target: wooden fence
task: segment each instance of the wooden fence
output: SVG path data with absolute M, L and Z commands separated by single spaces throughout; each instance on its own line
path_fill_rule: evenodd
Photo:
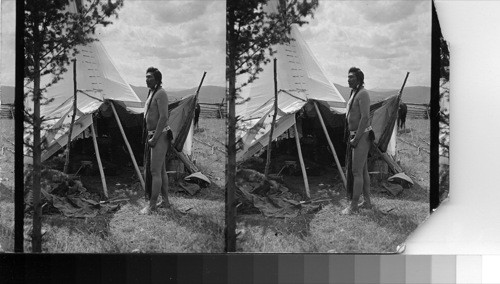
M 420 104 L 406 103 L 407 107 L 408 107 L 407 116 L 408 118 L 419 119 L 429 119 L 429 113 L 430 109 L 428 104 Z
M 13 119 L 14 115 L 14 105 L 2 104 L 0 110 L 0 118 L 2 118 Z
M 224 101 L 223 99 L 221 103 L 199 103 L 200 105 L 200 117 L 205 118 L 220 118 L 218 119 L 226 118 L 227 111 L 225 99 Z

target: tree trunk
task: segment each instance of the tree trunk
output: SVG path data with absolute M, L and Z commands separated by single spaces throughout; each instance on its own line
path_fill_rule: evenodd
M 33 182 L 32 186 L 33 204 L 34 213 L 33 214 L 32 246 L 32 252 L 41 252 L 41 226 L 42 228 L 41 219 L 42 215 L 41 200 L 41 189 L 40 191 L 41 183 L 41 145 L 40 132 L 41 128 L 40 107 L 41 92 L 40 89 L 40 64 L 38 54 L 35 54 L 34 61 L 35 74 L 34 79 L 34 86 L 33 93 L 34 97 L 33 118 Z
M 268 178 L 269 168 L 271 157 L 271 152 L 274 128 L 276 122 L 276 118 L 278 109 L 278 99 L 277 78 L 277 60 L 275 57 L 273 61 L 274 65 L 274 93 L 275 97 L 274 106 L 274 112 L 272 121 L 271 125 L 270 134 L 267 150 L 267 158 L 265 168 L 265 175 L 266 179 Z
M 227 140 L 227 153 L 226 176 L 226 216 L 225 239 L 225 252 L 236 252 L 236 236 L 235 231 L 236 227 L 235 214 L 235 194 L 236 154 L 236 143 L 235 139 L 236 121 L 235 109 L 236 89 L 235 56 L 236 58 L 236 42 L 234 26 L 235 22 L 234 16 L 234 11 L 228 11 L 227 16 L 227 35 L 228 63 L 227 72 L 226 74 L 229 86 L 227 97 L 228 111 L 227 127 L 228 131 Z
M 72 132 L 76 114 L 77 108 L 77 90 L 76 69 L 76 59 L 73 59 L 73 73 L 74 89 L 73 108 L 73 112 L 69 130 L 68 137 L 67 147 L 66 158 L 64 166 L 64 173 L 68 174 L 68 169 L 70 156 L 70 152 L 71 146 L 70 148 Z

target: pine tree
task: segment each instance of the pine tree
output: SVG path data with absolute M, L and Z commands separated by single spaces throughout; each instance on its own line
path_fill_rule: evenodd
M 123 0 L 74 0 L 24 0 L 25 9 L 24 14 L 25 21 L 24 38 L 24 68 L 25 96 L 33 99 L 33 109 L 25 108 L 25 122 L 33 128 L 28 130 L 33 138 L 26 141 L 27 146 L 32 150 L 33 158 L 33 206 L 34 210 L 33 219 L 32 252 L 41 252 L 41 217 L 42 213 L 40 200 L 41 158 L 42 146 L 40 134 L 42 125 L 46 118 L 40 116 L 40 106 L 52 102 L 43 95 L 48 87 L 58 82 L 66 71 L 71 59 L 77 54 L 76 46 L 90 43 L 96 40 L 95 33 L 97 27 L 111 25 L 110 17 L 118 17 L 117 11 L 123 6 Z M 49 83 L 42 85 L 42 78 L 48 78 Z M 73 12 L 68 8 L 72 5 L 77 8 Z

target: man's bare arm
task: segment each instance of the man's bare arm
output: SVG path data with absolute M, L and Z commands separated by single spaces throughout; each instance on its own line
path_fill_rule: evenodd
M 356 145 L 358 141 L 359 141 L 365 130 L 369 125 L 370 105 L 370 99 L 367 91 L 366 90 L 362 90 L 358 95 L 358 102 L 360 110 L 360 115 L 361 117 L 358 126 L 357 132 L 354 138 L 355 142 Z
M 168 97 L 165 91 L 162 89 L 156 94 L 155 99 L 157 104 L 159 115 L 155 133 L 152 139 L 156 142 L 157 142 L 163 130 L 167 125 L 168 119 Z

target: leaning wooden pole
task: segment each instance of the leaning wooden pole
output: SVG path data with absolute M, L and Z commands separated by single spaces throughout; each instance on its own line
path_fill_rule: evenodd
M 403 91 L 404 88 L 407 81 L 408 77 L 410 73 L 411 72 L 407 72 L 407 73 L 402 86 L 398 94 L 398 99 L 402 99 L 401 98 Z
M 333 154 L 337 167 L 343 181 L 344 185 L 344 186 L 347 190 L 347 183 L 346 178 L 340 164 L 336 151 L 331 140 L 325 124 L 316 102 L 314 102 L 314 105 L 317 113 L 324 132 L 328 142 Z
M 390 138 L 392 135 L 393 128 L 396 127 L 396 123 L 398 115 L 399 104 L 400 104 L 403 91 L 410 73 L 408 71 L 407 73 L 404 80 L 404 81 L 400 90 L 398 94 L 397 101 L 397 105 L 393 111 L 392 114 L 390 114 L 388 122 L 386 125 L 378 142 L 379 145 L 385 145 L 389 142 Z
M 310 193 L 307 175 L 306 169 L 302 154 L 300 143 L 299 136 L 296 124 L 296 121 L 294 124 L 295 137 L 299 159 L 302 171 L 303 178 L 304 180 L 305 190 L 307 198 L 310 198 Z
M 132 161 L 135 169 L 140 181 L 141 185 L 144 190 L 146 189 L 144 180 L 142 175 L 140 171 L 134 155 L 131 147 L 127 138 L 120 120 L 115 107 L 112 101 L 108 102 L 112 106 L 113 113 L 118 125 L 123 138 L 126 145 Z
M 273 118 L 271 124 L 270 134 L 267 149 L 267 158 L 265 166 L 265 170 L 264 174 L 267 179 L 269 172 L 269 168 L 271 157 L 272 144 L 274 129 L 276 121 L 276 118 L 278 110 L 278 99 L 277 78 L 277 60 L 275 57 L 273 61 L 274 63 L 274 99 L 275 97 L 274 104 L 274 109 Z
M 94 147 L 100 173 L 102 185 L 103 185 L 103 190 L 105 198 L 107 199 L 108 197 L 107 185 L 106 184 L 105 177 L 101 160 L 98 147 L 95 130 L 94 126 L 93 117 L 91 120 L 91 124 L 90 124 L 93 140 Z
M 196 97 L 195 102 L 198 98 L 199 92 L 203 83 L 205 77 L 207 72 L 205 70 L 204 72 L 202 78 L 196 92 L 195 97 Z

